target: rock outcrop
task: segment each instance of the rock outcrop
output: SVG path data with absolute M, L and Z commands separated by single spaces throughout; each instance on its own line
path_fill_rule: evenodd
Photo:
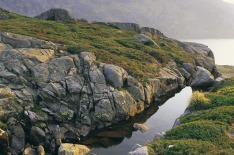
M 108 25 L 113 25 L 120 29 L 124 30 L 138 32 L 136 33 L 142 34 L 152 39 L 155 39 L 156 40 L 160 38 L 166 38 L 163 33 L 158 30 L 154 28 L 146 27 L 142 27 L 139 25 L 135 23 L 126 23 L 115 22 L 111 23 L 105 23 Z
M 54 8 L 49 10 L 45 12 L 44 12 L 39 15 L 34 18 L 36 18 L 44 20 L 51 20 L 58 21 L 67 22 L 71 22 L 75 20 L 71 15 L 72 14 L 68 11 L 63 9 L 58 8 Z
M 134 31 L 140 33 L 141 32 L 141 28 L 140 25 L 139 25 L 135 23 L 123 23 L 116 22 L 112 23 L 109 23 L 114 25 L 118 28 L 124 30 L 130 31 Z
M 208 57 L 212 57 L 210 58 L 214 59 L 214 55 L 212 51 L 208 48 L 208 46 L 202 44 L 189 42 L 183 42 L 176 40 L 174 40 L 182 49 L 190 53 L 194 53 L 195 54 L 207 56 Z
M 197 67 L 197 72 L 195 76 L 195 79 L 192 81 L 191 86 L 196 87 L 202 87 L 211 86 L 214 82 L 214 77 L 209 71 L 204 68 L 200 67 Z
M 128 74 L 127 73 L 125 70 L 117 66 L 111 65 L 104 65 L 103 71 L 106 79 L 108 83 L 114 87 L 115 88 L 120 88 L 124 85 L 124 81 L 125 81 Z
M 138 80 L 128 74 L 123 68 L 110 64 L 96 63 L 96 57 L 93 53 L 85 52 L 75 55 L 66 54 L 58 57 L 56 44 L 30 37 L 9 33 L 0 33 L 0 115 L 4 115 L 8 122 L 9 129 L 12 134 L 12 138 L 10 146 L 12 153 L 22 153 L 25 147 L 25 139 L 31 139 L 30 144 L 35 146 L 41 145 L 53 154 L 63 141 L 71 141 L 78 142 L 80 136 L 85 136 L 95 129 L 100 129 L 130 118 L 140 113 L 156 99 L 161 96 L 165 95 L 169 92 L 185 87 L 185 85 L 200 86 L 212 84 L 213 64 L 214 61 L 206 62 L 204 57 L 199 57 L 203 63 L 199 62 L 200 68 L 192 64 L 184 63 L 182 68 L 177 67 L 176 63 L 171 63 L 160 69 L 159 76 L 148 80 L 145 84 L 140 83 Z M 159 33 L 149 29 L 149 31 L 158 35 Z

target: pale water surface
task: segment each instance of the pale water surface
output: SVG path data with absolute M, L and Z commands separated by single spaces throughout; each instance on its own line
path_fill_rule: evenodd
M 204 39 L 198 40 L 188 39 L 190 40 L 185 40 L 183 41 L 190 42 L 195 42 L 207 45 L 213 52 L 215 56 L 216 64 L 221 65 L 234 65 L 234 39 Z

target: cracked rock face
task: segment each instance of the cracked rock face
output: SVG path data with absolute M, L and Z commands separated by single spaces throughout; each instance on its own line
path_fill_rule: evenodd
M 25 147 L 25 143 L 24 139 L 34 139 L 35 145 L 41 145 L 52 153 L 61 145 L 61 141 L 78 141 L 78 137 L 88 135 L 91 130 L 104 128 L 120 121 L 123 121 L 140 113 L 156 98 L 165 95 L 169 92 L 177 89 L 181 86 L 192 84 L 194 86 L 213 83 L 212 78 L 209 70 L 213 68 L 208 64 L 202 64 L 204 68 L 200 67 L 196 68 L 191 64 L 184 64 L 182 68 L 177 68 L 176 64 L 172 63 L 160 70 L 160 77 L 156 77 L 147 81 L 144 85 L 129 75 L 123 68 L 110 64 L 97 65 L 95 54 L 88 52 L 83 52 L 78 55 L 69 55 L 57 57 L 57 46 L 53 43 L 25 36 L 9 33 L 0 33 L 0 116 L 4 115 L 10 124 L 12 133 L 16 134 L 10 144 L 12 151 L 16 153 L 22 152 Z M 18 117 L 20 113 L 25 117 Z M 202 77 L 202 80 L 198 79 Z

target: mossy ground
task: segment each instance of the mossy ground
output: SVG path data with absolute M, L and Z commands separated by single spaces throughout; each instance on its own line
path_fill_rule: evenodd
M 141 80 L 158 76 L 158 68 L 174 60 L 178 65 L 184 62 L 194 63 L 194 59 L 195 55 L 181 50 L 176 44 L 169 40 L 159 39 L 155 40 L 160 47 L 160 48 L 155 47 L 150 44 L 145 44 L 138 42 L 133 36 L 137 33 L 118 29 L 112 26 L 108 26 L 104 24 L 93 24 L 76 21 L 78 22 L 65 23 L 53 21 L 46 21 L 22 16 L 4 11 L 0 11 L 1 14 L 7 14 L 10 18 L 6 20 L 0 20 L 0 32 L 9 32 L 26 35 L 37 38 L 54 42 L 61 45 L 59 48 L 67 50 L 71 53 L 78 53 L 84 51 L 89 51 L 95 53 L 98 61 L 117 65 L 122 67 L 127 70 L 129 74 Z
M 233 137 L 234 131 L 234 79 L 227 79 L 223 81 L 219 84 L 214 87 L 211 92 L 203 93 L 195 92 L 191 100 L 191 104 L 188 108 L 193 112 L 190 114 L 180 118 L 181 125 L 177 127 L 172 129 L 166 133 L 165 139 L 159 141 L 157 140 L 151 143 L 147 144 L 151 154 L 161 154 L 159 155 L 168 154 L 172 155 L 183 154 L 191 154 L 195 155 L 204 154 L 210 155 L 211 154 L 219 154 L 230 155 L 234 154 L 234 141 Z

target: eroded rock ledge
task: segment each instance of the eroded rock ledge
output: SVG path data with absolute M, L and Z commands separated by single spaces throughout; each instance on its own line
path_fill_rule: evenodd
M 25 139 L 31 144 L 35 146 L 41 145 L 52 153 L 61 145 L 61 142 L 78 141 L 80 136 L 86 136 L 91 130 L 98 129 L 109 126 L 120 121 L 123 121 L 141 112 L 153 102 L 158 97 L 166 94 L 171 91 L 190 85 L 195 86 L 211 85 L 217 76 L 216 73 L 214 59 L 210 57 L 202 57 L 205 59 L 199 59 L 198 67 L 188 63 L 184 63 L 182 67 L 177 67 L 176 63 L 171 63 L 160 70 L 160 77 L 156 77 L 143 84 L 132 77 L 122 68 L 111 64 L 97 64 L 95 55 L 89 52 L 84 52 L 79 55 L 56 56 L 57 50 L 56 44 L 34 38 L 10 33 L 0 33 L 0 114 L 8 124 L 13 139 L 10 144 L 11 152 L 15 154 L 23 151 L 25 147 Z

